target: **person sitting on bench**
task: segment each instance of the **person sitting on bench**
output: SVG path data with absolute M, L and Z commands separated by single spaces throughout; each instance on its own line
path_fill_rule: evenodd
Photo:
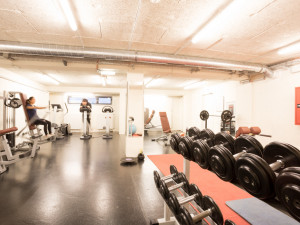
M 92 107 L 91 103 L 89 103 L 87 99 L 82 99 L 82 102 L 80 106 L 80 110 L 82 108 L 87 108 L 91 109 Z M 90 117 L 90 112 L 88 112 L 87 115 L 87 120 L 90 125 L 91 120 Z
M 51 122 L 45 119 L 40 119 L 38 115 L 37 114 L 37 109 L 45 109 L 48 107 L 38 107 L 34 105 L 36 100 L 35 99 L 34 97 L 30 97 L 30 98 L 26 100 L 26 108 L 29 118 L 30 121 L 33 121 L 32 124 L 37 125 L 43 125 L 44 127 L 44 131 L 46 138 L 53 136 L 51 128 Z M 49 131 L 49 135 L 48 133 Z

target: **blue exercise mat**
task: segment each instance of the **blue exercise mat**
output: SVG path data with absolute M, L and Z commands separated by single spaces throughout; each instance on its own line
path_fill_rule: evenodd
M 299 225 L 300 223 L 280 211 L 276 209 L 264 202 L 256 198 L 247 198 L 245 199 L 235 200 L 226 202 L 226 205 L 250 223 L 250 224 L 255 225 Z

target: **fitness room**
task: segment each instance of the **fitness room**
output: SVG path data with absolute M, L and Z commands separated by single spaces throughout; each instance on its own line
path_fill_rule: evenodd
M 295 225 L 300 223 L 300 0 L 144 0 L 54 0 L 34 1 L 0 0 L 0 225 L 167 225 L 247 225 Z

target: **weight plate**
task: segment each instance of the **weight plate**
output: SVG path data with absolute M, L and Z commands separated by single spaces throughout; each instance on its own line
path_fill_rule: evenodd
M 237 225 L 232 221 L 227 219 L 227 221 L 226 219 L 224 225 Z
M 241 135 L 235 140 L 234 147 L 234 154 L 239 153 L 243 151 L 246 151 L 247 153 L 251 153 L 259 156 L 262 157 L 262 153 L 263 149 L 261 145 L 254 137 L 247 135 Z
M 156 187 L 159 188 L 160 186 L 160 181 L 161 179 L 159 174 L 155 169 L 154 174 L 154 179 Z
M 179 151 L 182 156 L 187 159 L 190 160 L 194 161 L 194 157 L 192 155 L 192 144 L 193 142 L 191 138 L 189 137 L 183 137 L 180 142 L 179 145 Z
M 200 113 L 200 119 L 204 121 L 208 119 L 209 118 L 209 114 L 208 111 L 204 110 L 203 109 Z
M 300 165 L 300 152 L 298 149 L 291 145 L 284 143 L 276 142 L 272 142 L 265 146 L 263 154 L 263 157 L 268 164 L 274 163 L 278 160 L 283 160 L 284 162 L 284 168 L 291 167 L 299 167 Z
M 228 149 L 234 149 L 234 138 L 232 136 L 225 132 L 220 132 L 216 134 L 214 140 L 214 144 L 217 145 L 223 144 L 226 147 L 228 147 Z
M 180 207 L 180 209 L 177 217 L 177 221 L 178 221 L 180 225 L 195 225 L 196 223 L 195 224 L 191 215 L 187 209 L 183 207 Z
M 180 154 L 178 147 L 180 141 L 182 137 L 177 133 L 175 133 L 171 135 L 170 142 L 171 147 L 176 153 Z
M 210 218 L 218 225 L 223 225 L 223 221 L 224 222 L 222 213 L 218 206 L 213 199 L 209 196 L 204 196 L 203 199 L 203 210 L 206 210 L 211 209 L 211 213 Z
M 200 134 L 200 139 L 205 140 L 207 140 L 209 146 L 212 146 L 214 142 L 214 138 L 215 136 L 212 130 L 208 129 L 205 129 L 201 131 Z
M 286 208 L 293 217 L 300 222 L 300 167 L 290 167 L 281 171 L 276 180 L 275 185 L 276 194 L 281 202 Z
M 174 166 L 176 165 L 170 165 L 170 173 L 173 174 L 178 174 L 178 171 L 176 167 Z
M 234 169 L 235 164 L 235 160 L 231 152 L 225 147 L 221 145 L 217 145 L 217 146 L 212 147 L 208 153 L 208 160 L 211 168 L 214 173 L 221 179 L 225 181 L 230 181 L 234 179 L 235 177 L 235 167 Z
M 192 195 L 196 195 L 195 199 L 194 200 L 201 208 L 202 206 L 202 204 L 203 196 L 200 190 L 197 185 L 194 184 L 190 184 L 189 189 L 190 193 L 188 194 Z
M 174 193 L 170 193 L 170 196 L 168 201 L 168 205 L 172 213 L 175 215 L 179 214 L 180 209 L 180 205 L 178 199 Z
M 261 199 L 265 199 L 273 197 L 275 194 L 274 185 L 276 177 L 275 173 L 271 169 L 267 162 L 260 157 L 256 155 L 249 153 L 244 153 L 236 162 L 235 167 L 236 177 L 238 178 L 239 182 L 244 188 L 247 191 L 254 196 Z
M 206 141 L 200 140 L 196 140 L 193 144 L 193 149 L 192 151 L 193 157 L 195 161 L 200 167 L 204 169 L 208 169 L 209 167 L 208 158 L 208 154 L 210 147 L 208 146 Z
M 199 128 L 195 127 L 190 127 L 188 130 L 188 136 L 191 137 L 199 138 L 200 136 L 200 132 L 201 132 Z
M 228 122 L 232 120 L 232 112 L 228 110 L 224 110 L 221 115 L 221 120 L 224 122 Z

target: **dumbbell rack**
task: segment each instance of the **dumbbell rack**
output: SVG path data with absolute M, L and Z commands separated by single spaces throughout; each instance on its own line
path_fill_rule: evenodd
M 168 206 L 164 200 L 164 217 L 156 220 L 159 222 L 154 225 L 162 225 L 179 225 L 179 224 L 175 218 L 170 215 L 172 214 Z M 183 173 L 185 174 L 188 181 L 190 180 L 190 161 L 186 159 L 184 159 L 183 166 Z M 204 219 L 211 225 L 215 224 L 213 220 L 211 218 L 207 217 Z M 204 211 L 198 206 L 197 209 L 200 213 Z M 184 196 L 188 196 L 182 189 L 181 192 L 183 192 Z M 202 225 L 207 224 L 203 219 Z

